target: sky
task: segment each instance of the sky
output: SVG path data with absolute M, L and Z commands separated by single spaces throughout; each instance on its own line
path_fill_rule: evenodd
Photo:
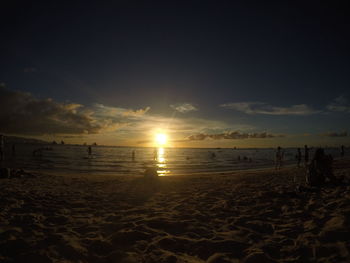
M 105 1 L 25 1 L 8 1 L 2 5 L 0 55 L 0 133 L 50 140 L 63 140 L 69 143 L 96 143 L 107 145 L 153 146 L 156 133 L 167 134 L 169 147 L 263 147 L 316 145 L 349 145 L 350 91 L 349 87 L 350 73 L 350 10 L 344 1 L 230 1 Z

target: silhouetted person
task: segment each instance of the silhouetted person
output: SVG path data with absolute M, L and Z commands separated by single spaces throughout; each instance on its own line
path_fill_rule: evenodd
M 4 159 L 4 136 L 0 134 L 0 161 L 3 161 Z
M 304 148 L 304 155 L 305 167 L 308 165 L 309 161 L 309 149 L 307 145 L 305 145 Z
M 296 160 L 297 158 L 297 167 L 300 167 L 301 165 L 302 155 L 301 150 L 299 147 L 297 150 Z
M 330 155 L 325 155 L 324 150 L 325 149 L 320 148 L 315 151 L 315 153 L 313 159 L 309 167 L 307 177 L 307 183 L 311 185 L 312 186 L 318 186 L 324 184 L 326 178 L 328 178 L 330 182 L 336 182 L 336 178 L 333 173 L 333 157 Z
M 276 170 L 281 168 L 282 164 L 283 155 L 282 150 L 280 146 L 278 146 L 276 151 L 275 160 L 275 168 Z
M 344 157 L 345 153 L 344 145 L 341 145 L 341 157 Z
M 153 159 L 156 160 L 157 160 L 158 154 L 157 148 L 154 148 L 153 155 Z
M 91 146 L 88 146 L 88 155 L 91 156 L 92 154 L 92 150 Z

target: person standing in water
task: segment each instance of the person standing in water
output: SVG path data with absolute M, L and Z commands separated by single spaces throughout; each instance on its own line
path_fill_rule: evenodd
M 158 152 L 157 148 L 154 148 L 153 155 L 153 159 L 156 160 L 158 159 Z
M 299 147 L 297 150 L 297 156 L 296 154 L 297 162 L 297 167 L 299 168 L 301 164 L 302 155 L 301 150 Z
M 344 145 L 341 145 L 341 157 L 344 157 L 345 155 Z
M 281 168 L 282 164 L 282 160 L 283 156 L 282 150 L 280 146 L 278 146 L 277 149 L 275 159 L 275 168 L 276 170 Z
M 91 156 L 92 154 L 92 150 L 91 146 L 88 146 L 88 150 L 86 151 L 88 151 L 88 155 Z
M 305 167 L 308 165 L 309 161 L 309 149 L 307 145 L 305 145 L 304 148 L 304 155 Z

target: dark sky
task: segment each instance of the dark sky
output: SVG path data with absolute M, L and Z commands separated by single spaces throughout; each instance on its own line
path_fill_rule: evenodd
M 114 107 L 133 108 L 151 107 L 151 113 L 171 114 L 170 104 L 188 102 L 200 109 L 191 113 L 193 117 L 232 121 L 278 132 L 293 129 L 294 133 L 319 132 L 331 130 L 342 131 L 350 128 L 346 123 L 350 109 L 349 103 L 350 53 L 349 10 L 344 1 L 203 1 L 107 1 L 72 1 L 66 4 L 62 1 L 26 2 L 9 1 L 1 7 L 1 53 L 0 82 L 5 83 L 8 89 L 29 92 L 40 98 L 50 97 L 58 101 L 70 101 L 87 105 L 98 103 Z M 249 108 L 254 107 L 254 112 L 249 112 L 236 104 L 224 107 L 219 105 L 244 102 Z M 306 113 L 295 113 L 291 107 L 302 104 Z

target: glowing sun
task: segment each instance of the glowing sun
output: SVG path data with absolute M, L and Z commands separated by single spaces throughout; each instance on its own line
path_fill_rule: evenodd
M 164 146 L 167 142 L 167 138 L 166 134 L 161 133 L 157 133 L 159 134 L 156 134 L 155 139 L 156 143 L 160 146 Z

